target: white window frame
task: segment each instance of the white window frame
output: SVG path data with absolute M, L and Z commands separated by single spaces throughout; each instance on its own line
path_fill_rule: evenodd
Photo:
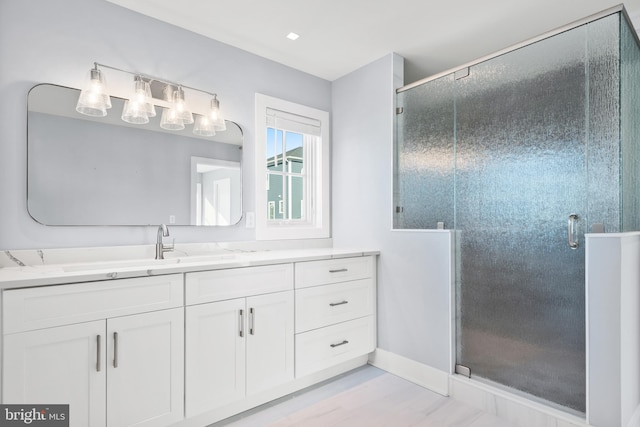
M 284 100 L 256 93 L 255 98 L 255 139 L 256 215 L 256 240 L 267 240 L 317 238 L 330 238 L 330 140 L 329 113 L 321 110 Z M 313 170 L 314 176 L 310 181 L 313 187 L 310 196 L 315 200 L 306 200 L 307 205 L 314 212 L 307 212 L 307 221 L 289 220 L 269 220 L 268 216 L 267 195 L 267 179 L 266 156 L 267 134 L 267 109 L 277 110 L 314 119 L 320 121 L 320 143 Z

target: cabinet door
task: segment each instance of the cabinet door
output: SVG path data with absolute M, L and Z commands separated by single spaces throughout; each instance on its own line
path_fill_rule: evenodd
M 246 320 L 245 298 L 186 307 L 186 415 L 189 416 L 219 407 L 243 398 L 245 394 L 245 350 Z
M 246 365 L 247 373 L 247 394 L 251 394 L 266 390 L 294 379 L 294 314 L 293 291 L 286 291 L 247 298 L 247 308 L 249 312 L 247 343 L 247 361 Z
M 184 383 L 184 308 L 172 309 L 110 319 L 107 321 L 108 351 L 107 402 L 107 423 L 108 427 L 137 426 L 166 426 L 183 419 L 184 413 L 183 397 Z
M 94 321 L 83 323 L 8 335 L 4 336 L 3 381 L 3 404 L 70 404 L 70 427 L 96 427 L 105 426 L 105 393 L 106 370 L 105 321 Z

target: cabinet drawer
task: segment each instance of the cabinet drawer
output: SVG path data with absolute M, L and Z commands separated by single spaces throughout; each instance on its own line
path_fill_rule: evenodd
M 336 283 L 373 277 L 374 260 L 372 256 L 366 257 L 345 258 L 295 263 L 295 284 L 296 288 L 302 288 L 326 284 Z
M 362 318 L 307 332 L 296 335 L 296 378 L 301 377 L 369 353 L 375 350 L 375 316 L 369 316 Z
M 173 274 L 160 276 L 72 284 L 10 290 L 3 292 L 3 318 L 4 334 L 64 325 L 138 313 L 183 306 L 183 274 Z
M 303 332 L 373 314 L 374 310 L 374 290 L 373 279 L 364 279 L 355 281 L 300 289 L 296 290 L 296 333 Z
M 186 273 L 185 302 L 188 305 L 225 300 L 293 289 L 293 263 L 262 266 Z

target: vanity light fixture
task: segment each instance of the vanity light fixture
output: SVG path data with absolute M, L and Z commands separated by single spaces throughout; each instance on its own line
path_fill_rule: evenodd
M 136 124 L 145 124 L 149 122 L 149 117 L 154 117 L 156 113 L 152 98 L 150 86 L 148 81 L 144 81 L 140 75 L 136 75 L 134 78 L 134 90 L 132 95 L 129 99 L 125 101 L 121 119 L 129 123 Z
M 186 100 L 185 89 L 201 93 L 212 97 L 209 111 L 195 114 L 196 118 L 192 133 L 202 136 L 214 136 L 216 131 L 226 130 L 225 122 L 220 111 L 220 103 L 217 98 L 217 94 L 153 77 L 102 64 L 96 62 L 90 71 L 87 85 L 81 92 L 76 108 L 79 113 L 95 117 L 103 117 L 107 115 L 107 109 L 111 108 L 111 100 L 106 87 L 106 79 L 100 67 L 134 75 L 134 85 L 132 94 L 125 102 L 121 117 L 124 121 L 134 124 L 144 124 L 149 123 L 149 117 L 156 117 L 155 98 L 163 101 L 159 106 L 163 109 L 160 125 L 163 129 L 176 131 L 184 129 L 186 124 L 194 124 L 194 114 L 188 106 Z
M 82 114 L 95 117 L 103 117 L 107 114 L 106 110 L 112 107 L 111 101 L 107 89 L 106 79 L 102 72 L 98 69 L 98 65 L 96 62 L 94 66 L 89 72 L 88 82 L 81 91 L 76 107 L 76 111 Z
M 174 92 L 173 100 L 174 104 L 174 108 L 176 109 L 178 115 L 184 124 L 190 124 L 194 123 L 193 115 L 187 106 L 185 99 L 184 89 L 179 85 L 178 87 Z
M 132 100 L 125 100 L 123 111 L 121 117 L 123 121 L 134 124 L 145 124 L 149 122 L 149 116 L 144 108 L 144 106 Z
M 161 118 L 160 127 L 166 130 L 172 130 L 177 131 L 182 130 L 186 127 L 183 121 L 175 108 L 167 108 L 169 109 L 164 109 Z
M 211 109 L 209 115 L 215 129 L 219 131 L 223 131 L 226 130 L 226 125 L 224 120 L 220 111 L 220 103 L 218 99 L 216 94 L 211 101 Z
M 170 107 L 163 109 L 160 125 L 160 127 L 164 129 L 177 131 L 185 128 L 185 123 L 177 107 L 176 96 L 177 91 L 171 84 L 167 84 L 163 90 L 164 98 L 170 105 Z
M 212 122 L 207 115 L 198 115 L 195 121 L 193 132 L 194 134 L 202 136 L 213 136 L 216 134 L 214 126 Z
M 226 125 L 220 111 L 219 101 L 215 95 L 214 95 L 210 105 L 210 111 L 203 115 L 198 115 L 194 126 L 193 133 L 202 136 L 214 136 L 216 131 L 222 131 L 226 130 Z

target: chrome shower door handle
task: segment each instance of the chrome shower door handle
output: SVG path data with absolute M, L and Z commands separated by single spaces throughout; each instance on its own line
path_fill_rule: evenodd
M 576 233 L 577 229 L 576 225 L 579 218 L 577 214 L 570 214 L 568 220 L 568 244 L 571 249 L 577 249 L 579 245 L 578 242 Z

